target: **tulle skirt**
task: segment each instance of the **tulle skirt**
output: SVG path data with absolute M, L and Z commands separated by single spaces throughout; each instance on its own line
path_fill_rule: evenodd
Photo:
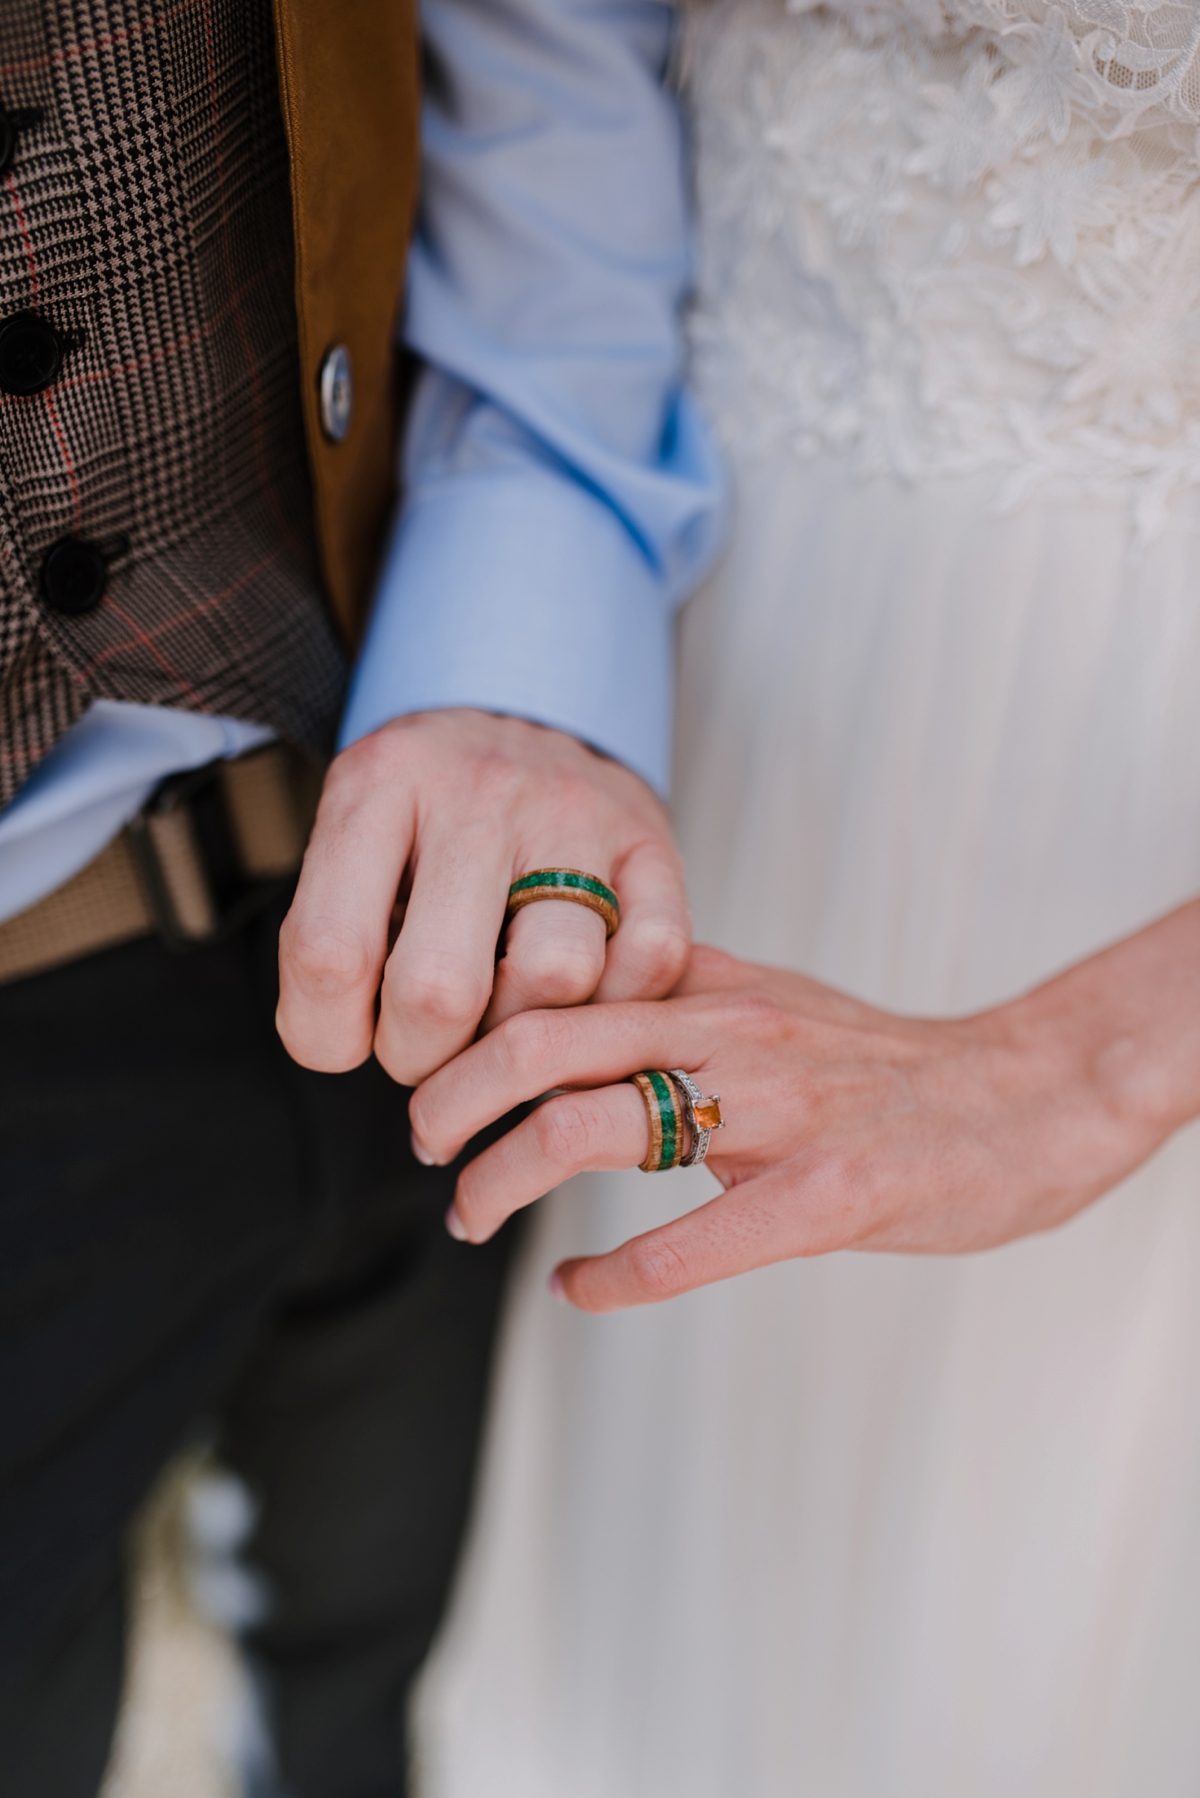
M 544 1277 L 561 1255 L 606 1247 L 709 1196 L 708 1172 L 582 1178 L 543 1203 L 511 1300 L 476 1526 L 451 1620 L 419 1697 L 422 1798 L 1186 1798 L 1200 1792 L 1200 1134 L 1188 1129 L 1125 1185 L 1057 1232 L 963 1260 L 844 1255 L 774 1267 L 666 1305 L 597 1320 L 552 1303 Z M 882 1005 L 921 1014 L 962 1013 L 1006 998 L 1200 892 L 1200 505 L 1181 504 L 1160 539 L 1134 552 L 1121 502 L 1045 499 L 1003 519 L 983 478 L 908 489 L 780 454 L 740 468 L 736 536 L 722 568 L 687 610 L 682 635 L 676 807 L 701 939 L 808 972 Z

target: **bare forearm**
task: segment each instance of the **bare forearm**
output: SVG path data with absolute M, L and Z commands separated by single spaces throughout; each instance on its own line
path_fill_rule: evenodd
M 1091 957 L 1003 1009 L 1016 1035 L 1033 1046 L 1036 1038 L 1053 1039 L 1114 1122 L 1157 1143 L 1200 1113 L 1200 898 Z

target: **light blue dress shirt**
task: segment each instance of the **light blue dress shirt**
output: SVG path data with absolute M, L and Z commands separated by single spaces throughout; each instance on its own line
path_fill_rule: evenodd
M 713 558 L 721 531 L 722 491 L 718 460 L 683 384 L 680 312 L 688 276 L 688 207 L 681 120 L 665 78 L 673 12 L 657 0 L 423 0 L 427 62 L 422 213 L 410 264 L 405 339 L 424 361 L 403 450 L 405 490 L 341 725 L 342 747 L 402 713 L 461 705 L 521 716 L 568 731 L 629 765 L 662 792 L 668 781 L 673 610 Z M 266 740 L 260 726 L 160 708 L 99 702 L 56 747 L 0 818 L 0 919 L 25 908 L 83 866 L 135 812 L 162 777 Z

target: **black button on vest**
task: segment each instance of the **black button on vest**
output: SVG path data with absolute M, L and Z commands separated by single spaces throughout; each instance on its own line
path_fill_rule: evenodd
M 41 109 L 11 109 L 0 105 L 0 176 L 7 174 L 16 157 L 18 133 L 42 123 L 43 117 Z
M 20 312 L 0 323 L 0 390 L 13 395 L 31 395 L 42 391 L 51 385 L 59 374 L 67 342 L 48 321 L 30 312 Z
M 87 614 L 99 605 L 106 591 L 108 568 L 106 558 L 98 546 L 77 538 L 65 537 L 54 543 L 45 555 L 42 570 L 42 589 L 47 604 L 56 611 L 70 615 Z

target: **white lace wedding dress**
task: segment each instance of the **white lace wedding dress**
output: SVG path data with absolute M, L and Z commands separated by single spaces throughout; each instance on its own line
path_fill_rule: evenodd
M 795 965 L 884 1005 L 937 1015 L 996 1002 L 1200 891 L 1200 4 L 1195 0 L 831 0 L 716 0 L 691 13 L 683 69 L 696 124 L 702 265 L 692 333 L 697 372 L 736 471 L 737 522 L 730 554 L 683 624 L 678 813 L 701 935 L 749 956 Z M 510 1317 L 485 1490 L 458 1608 L 422 1698 L 423 1798 L 1195 1798 L 1200 1789 L 1200 1138 L 1187 1131 L 1138 1176 L 1058 1233 L 962 1261 L 844 1256 L 774 1268 L 661 1308 L 593 1321 L 552 1305 L 541 1283 L 555 1257 L 610 1243 L 707 1193 L 707 1174 L 578 1181 L 545 1207 Z

